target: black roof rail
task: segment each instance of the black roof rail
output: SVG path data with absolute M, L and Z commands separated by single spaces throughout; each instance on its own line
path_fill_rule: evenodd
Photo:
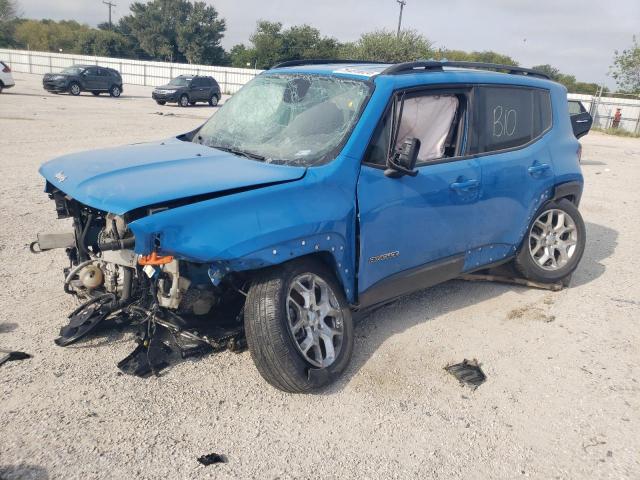
M 428 61 L 418 61 L 395 64 L 389 67 L 380 73 L 382 75 L 391 75 L 407 73 L 411 73 L 417 70 L 422 69 L 426 71 L 442 71 L 444 67 L 450 67 L 467 68 L 487 70 L 504 71 L 510 74 L 516 74 L 537 77 L 545 79 L 550 79 L 550 77 L 544 73 L 536 70 L 508 65 L 490 63 L 476 62 L 452 61 L 440 61 L 430 60 Z
M 297 60 L 292 60 L 281 62 L 269 68 L 271 69 L 308 65 L 337 64 L 389 64 L 390 62 L 371 61 L 363 60 L 332 59 L 301 59 Z

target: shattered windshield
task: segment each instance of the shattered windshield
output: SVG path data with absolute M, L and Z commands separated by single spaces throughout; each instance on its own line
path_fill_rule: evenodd
M 219 111 L 205 124 L 195 136 L 192 141 L 254 159 L 281 164 L 308 166 L 325 163 L 341 144 L 356 122 L 362 108 L 370 94 L 371 86 L 366 82 L 322 75 L 262 74 L 251 81 L 223 105 Z

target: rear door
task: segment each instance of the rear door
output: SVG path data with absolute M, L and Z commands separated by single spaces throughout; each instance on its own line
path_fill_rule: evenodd
M 550 91 L 535 88 L 493 85 L 475 87 L 469 134 L 469 154 L 476 156 L 482 171 L 482 187 L 478 201 L 478 212 L 481 220 L 473 234 L 478 245 L 467 259 L 465 270 L 471 270 L 513 255 L 528 228 L 532 216 L 546 199 L 546 195 L 554 185 L 554 173 L 548 144 L 552 125 Z
M 593 122 L 592 116 L 587 111 L 581 102 L 576 100 L 569 100 L 568 104 L 569 106 L 569 110 L 573 131 L 576 138 L 580 138 L 589 132 Z
M 102 68 L 98 68 L 97 73 L 98 77 L 99 87 L 102 90 L 108 90 L 110 87 L 112 83 L 112 78 L 110 74 L 106 69 Z
M 208 87 L 204 78 L 200 77 L 195 77 L 191 83 L 191 90 L 190 99 L 193 101 L 201 101 L 208 100 Z
M 475 245 L 472 233 L 477 219 L 477 202 L 481 184 L 481 172 L 477 160 L 461 157 L 468 100 L 466 90 L 427 91 L 406 95 L 396 145 L 401 145 L 404 138 L 417 138 L 422 141 L 415 176 L 389 177 L 385 175 L 386 159 L 390 150 L 391 125 L 394 113 L 389 110 L 378 127 L 364 160 L 358 183 L 359 232 L 360 252 L 358 277 L 359 303 L 365 307 L 457 276 L 463 267 L 465 252 Z

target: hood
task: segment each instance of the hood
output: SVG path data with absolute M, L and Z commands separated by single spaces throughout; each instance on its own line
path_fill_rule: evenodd
M 43 77 L 44 80 L 49 79 L 53 77 L 61 76 L 66 77 L 71 76 L 73 76 L 67 73 L 45 73 Z
M 185 86 L 182 86 L 172 85 L 167 84 L 165 85 L 154 87 L 155 90 L 177 90 L 183 88 L 185 88 Z
M 137 208 L 193 197 L 245 188 L 297 180 L 304 176 L 306 168 L 269 164 L 248 159 L 201 145 L 174 138 L 163 142 L 146 143 L 65 155 L 41 165 L 40 172 L 52 185 L 77 201 L 97 209 L 121 215 Z

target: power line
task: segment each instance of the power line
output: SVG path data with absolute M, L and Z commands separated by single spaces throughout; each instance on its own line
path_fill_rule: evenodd
M 105 1 L 103 0 L 103 2 L 102 3 L 108 6 L 109 14 L 109 19 L 108 21 L 110 31 L 112 28 L 112 8 L 116 6 L 116 4 L 111 2 L 110 0 L 109 1 Z

